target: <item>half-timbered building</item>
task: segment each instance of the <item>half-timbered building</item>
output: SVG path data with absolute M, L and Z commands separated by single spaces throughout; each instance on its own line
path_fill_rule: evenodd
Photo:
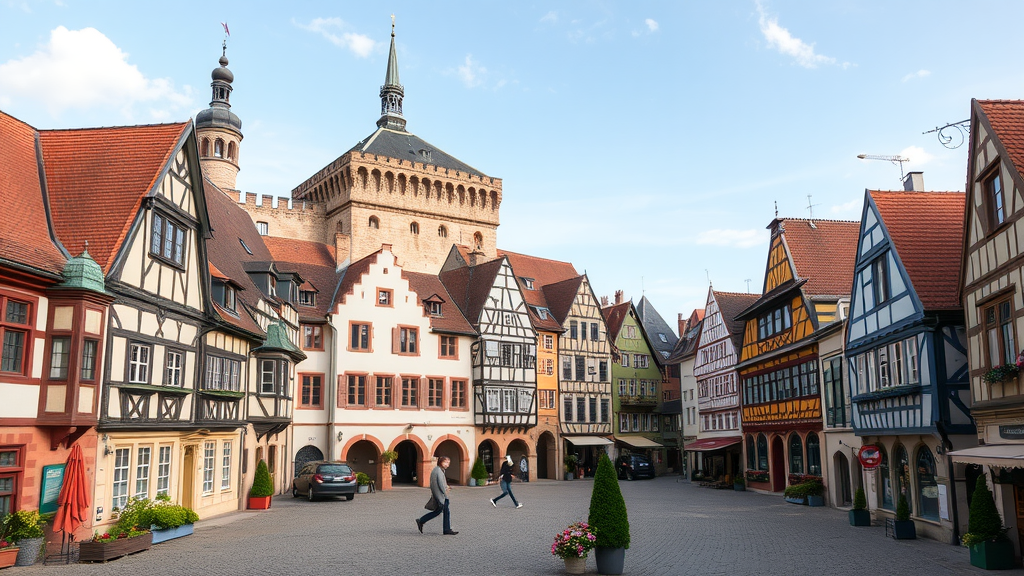
M 738 366 L 742 406 L 741 422 L 746 447 L 754 445 L 756 473 L 747 475 L 754 487 L 778 491 L 809 476 L 824 480 L 820 444 L 823 418 L 822 414 L 818 354 L 815 331 L 835 321 L 840 301 L 849 298 L 858 230 L 857 222 L 775 218 L 769 226 L 771 236 L 762 295 L 736 317 L 745 324 L 743 343 Z
M 709 476 L 715 478 L 727 476 L 734 477 L 741 472 L 742 439 L 740 432 L 739 380 L 736 366 L 742 344 L 744 323 L 736 319 L 737 315 L 758 299 L 758 295 L 717 291 L 712 286 L 708 291 L 703 324 L 694 358 L 693 375 L 696 380 L 698 424 L 697 441 L 686 446 L 687 451 L 700 452 L 703 461 L 700 468 Z
M 501 460 L 507 455 L 511 455 L 521 477 L 536 479 L 536 458 L 529 435 L 537 424 L 537 399 L 536 380 L 537 334 L 531 323 L 526 302 L 508 259 L 504 256 L 474 265 L 464 263 L 457 247 L 453 247 L 439 278 L 479 335 L 471 348 L 471 360 L 473 367 L 473 400 L 474 422 L 477 428 L 475 456 L 481 459 L 489 473 L 496 476 Z
M 1018 556 L 1024 545 L 1024 478 L 1020 464 L 1024 459 L 1024 380 L 1014 368 L 1020 360 L 1021 336 L 1024 332 L 1024 284 L 1020 263 L 1024 255 L 1024 224 L 1020 221 L 1024 211 L 1024 155 L 1019 143 L 1024 130 L 1024 101 L 972 100 L 965 223 L 964 255 L 961 272 L 961 296 L 966 323 L 972 404 L 971 409 L 981 447 L 955 451 L 951 456 L 955 462 L 981 466 L 992 488 L 996 503 L 1006 525 L 1016 527 L 1010 539 L 1016 542 Z
M 911 183 L 921 180 L 918 172 L 907 177 L 906 191 L 867 191 L 865 196 L 847 331 L 846 351 L 854 431 L 865 444 L 879 446 L 883 460 L 867 490 L 879 517 L 894 516 L 899 495 L 906 497 L 919 533 L 944 541 L 952 540 L 954 510 L 966 508 L 966 492 L 961 475 L 959 485 L 942 452 L 976 445 L 975 430 L 971 420 L 966 343 L 956 272 L 960 262 L 964 193 L 922 192 Z
M 679 324 L 680 338 L 666 362 L 670 365 L 675 365 L 679 374 L 678 400 L 667 403 L 666 410 L 675 412 L 678 401 L 677 429 L 668 435 L 670 439 L 674 438 L 683 449 L 681 456 L 681 471 L 688 478 L 699 469 L 702 462 L 700 450 L 686 450 L 686 446 L 696 442 L 699 428 L 698 423 L 697 388 L 693 370 L 697 348 L 703 324 L 704 309 L 695 309 L 685 320 L 681 312 L 678 320 Z

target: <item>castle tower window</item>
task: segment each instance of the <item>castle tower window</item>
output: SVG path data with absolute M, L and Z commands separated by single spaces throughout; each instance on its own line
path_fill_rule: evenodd
M 258 233 L 262 236 L 267 236 L 269 233 L 269 225 L 267 222 L 259 221 L 255 223 Z
M 379 219 L 375 216 L 371 216 L 369 219 L 368 223 L 368 227 L 371 229 L 379 229 L 380 223 L 379 224 Z
M 202 157 L 209 157 L 209 139 L 203 138 L 201 142 L 200 153 Z
M 438 229 L 438 233 L 439 237 L 443 238 L 447 238 L 448 236 L 448 232 L 447 228 L 443 225 L 440 225 Z
M 236 158 L 236 146 L 234 142 L 228 142 L 228 159 L 234 161 Z
M 474 247 L 478 249 L 482 248 L 483 240 L 482 234 L 480 232 L 476 232 L 473 237 Z
M 419 233 L 419 226 L 417 222 L 412 222 L 410 225 L 410 233 L 414 235 L 418 235 Z
M 224 141 L 218 138 L 214 144 L 214 157 L 219 158 L 223 158 L 224 152 Z

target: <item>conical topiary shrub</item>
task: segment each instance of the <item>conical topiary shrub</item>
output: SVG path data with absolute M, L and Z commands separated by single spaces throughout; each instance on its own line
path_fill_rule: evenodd
M 985 474 L 977 479 L 969 510 L 969 521 L 967 534 L 963 537 L 964 544 L 968 546 L 974 543 L 985 541 L 993 541 L 1006 538 L 1007 529 L 1003 527 L 1002 520 L 995 505 L 993 496 L 987 485 Z
M 867 505 L 865 493 L 862 487 L 857 488 L 853 501 L 853 509 L 849 511 L 849 521 L 852 526 L 870 526 L 871 522 L 870 512 L 867 509 Z
M 258 463 L 255 471 L 253 484 L 249 493 L 250 497 L 260 498 L 265 497 L 269 497 L 273 495 L 274 490 L 272 480 L 266 462 L 261 459 Z
M 482 459 L 481 458 L 477 458 L 471 471 L 471 478 L 477 481 L 477 485 L 483 486 L 487 484 L 488 474 Z
M 629 524 L 626 507 L 612 462 L 606 454 L 601 454 L 595 475 L 589 512 L 588 522 L 595 532 L 596 554 L 599 574 L 621 574 L 623 569 L 624 550 L 630 546 Z
M 910 521 L 910 511 L 908 503 L 904 494 L 901 493 L 898 499 L 896 510 L 895 519 L 897 521 Z
M 858 489 L 856 490 L 853 502 L 853 510 L 866 510 L 867 506 L 866 497 L 865 493 L 862 487 L 858 487 Z

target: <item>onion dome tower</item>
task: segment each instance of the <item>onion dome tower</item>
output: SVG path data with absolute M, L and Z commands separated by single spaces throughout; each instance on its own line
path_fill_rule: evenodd
M 199 142 L 200 158 L 204 173 L 211 181 L 223 190 L 234 190 L 239 166 L 239 155 L 240 143 L 243 138 L 241 130 L 241 120 L 230 109 L 230 95 L 232 91 L 233 74 L 227 67 L 226 40 L 222 46 L 222 55 L 219 60 L 220 66 L 214 69 L 211 75 L 212 99 L 209 108 L 198 113 L 196 117 L 196 131 Z

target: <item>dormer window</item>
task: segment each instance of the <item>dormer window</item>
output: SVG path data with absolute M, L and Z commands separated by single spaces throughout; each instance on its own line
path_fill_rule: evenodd
M 425 307 L 428 314 L 432 316 L 442 316 L 442 311 L 441 302 L 431 301 L 425 302 Z
M 166 261 L 179 267 L 183 267 L 184 255 L 184 248 L 186 236 L 185 227 L 155 211 L 153 215 L 150 253 Z
M 520 277 L 520 281 L 521 280 L 525 289 L 530 290 L 534 290 L 534 279 L 524 277 Z
M 235 289 L 229 285 L 225 285 L 224 290 L 224 295 L 222 304 L 226 309 L 234 311 L 236 303 L 236 298 Z
M 767 313 L 758 318 L 758 335 L 760 340 L 776 335 L 791 328 L 791 314 L 790 307 L 788 304 Z
M 312 290 L 303 290 L 299 289 L 299 304 L 305 306 L 316 306 L 316 292 Z
M 269 275 L 269 296 L 273 297 L 277 297 L 277 283 L 276 279 L 273 275 Z
M 668 343 L 668 340 L 664 333 L 659 333 L 658 335 L 660 340 L 664 343 Z

